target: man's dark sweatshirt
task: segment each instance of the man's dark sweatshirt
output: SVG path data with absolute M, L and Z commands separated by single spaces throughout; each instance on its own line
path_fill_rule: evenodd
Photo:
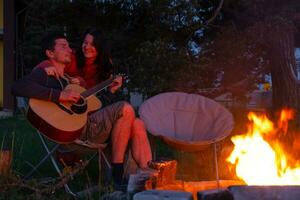
M 19 80 L 14 83 L 12 87 L 12 94 L 16 96 L 20 96 L 30 98 L 34 98 L 43 100 L 47 100 L 55 102 L 58 102 L 61 91 L 65 88 L 68 83 L 68 81 L 62 78 L 58 80 L 53 76 L 48 76 L 46 72 L 43 68 L 36 67 L 30 74 Z M 103 106 L 108 105 L 118 100 L 115 95 L 106 90 L 102 90 L 98 96 L 101 101 Z
M 41 68 L 35 68 L 30 74 L 26 76 L 22 79 L 15 82 L 12 87 L 12 94 L 16 96 L 20 96 L 24 97 L 33 98 L 44 100 L 50 100 L 48 101 L 58 102 L 61 91 L 67 84 L 67 80 L 60 78 L 60 82 L 53 76 L 48 76 L 45 70 Z

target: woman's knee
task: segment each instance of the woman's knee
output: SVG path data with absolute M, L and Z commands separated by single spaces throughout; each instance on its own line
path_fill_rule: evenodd
M 134 120 L 134 127 L 140 129 L 145 129 L 145 127 L 144 123 L 141 119 L 137 118 Z
M 141 119 L 136 118 L 133 123 L 133 131 L 132 131 L 136 138 L 137 137 L 146 137 L 147 134 L 144 123 Z
M 131 118 L 135 118 L 135 112 L 133 108 L 129 103 L 125 102 L 124 102 L 122 110 L 123 116 L 129 117 Z

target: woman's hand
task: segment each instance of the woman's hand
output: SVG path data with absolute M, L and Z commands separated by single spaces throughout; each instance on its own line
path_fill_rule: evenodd
M 123 81 L 123 77 L 121 76 L 116 76 L 116 77 L 113 82 L 110 86 L 109 89 L 111 93 L 115 93 L 117 90 L 121 88 Z
M 45 67 L 44 69 L 46 72 L 48 76 L 53 76 L 57 78 L 58 80 L 61 76 L 62 78 L 64 74 L 64 70 L 63 69 L 59 69 L 53 66 L 48 66 L 50 67 Z

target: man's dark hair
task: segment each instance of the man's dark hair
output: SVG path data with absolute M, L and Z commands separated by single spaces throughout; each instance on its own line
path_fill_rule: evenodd
M 42 51 L 41 52 L 43 57 L 47 59 L 46 53 L 45 55 L 46 50 L 53 50 L 55 45 L 55 40 L 60 39 L 67 39 L 65 35 L 63 33 L 57 32 L 50 32 L 52 33 L 47 33 L 43 38 L 41 44 L 42 49 L 41 49 Z

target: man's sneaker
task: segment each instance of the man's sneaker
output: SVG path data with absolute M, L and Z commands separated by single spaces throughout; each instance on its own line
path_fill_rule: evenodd
M 133 194 L 142 191 L 146 189 L 153 189 L 155 186 L 156 179 L 158 175 L 158 171 L 153 169 L 147 168 L 145 169 L 139 169 L 137 173 L 138 174 L 131 174 L 129 178 L 127 190 L 128 193 L 132 193 Z

